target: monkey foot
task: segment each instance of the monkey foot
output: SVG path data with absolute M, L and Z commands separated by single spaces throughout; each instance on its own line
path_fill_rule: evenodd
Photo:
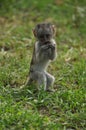
M 52 89 L 48 89 L 45 91 L 50 92 L 56 92 Z

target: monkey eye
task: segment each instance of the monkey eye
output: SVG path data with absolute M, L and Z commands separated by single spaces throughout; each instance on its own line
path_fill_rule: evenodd
M 44 35 L 40 35 L 40 38 L 43 39 L 44 37 Z
M 50 34 L 46 34 L 46 37 L 49 38 L 52 36 Z
M 38 37 L 42 40 L 46 38 L 48 39 L 52 36 L 49 34 L 44 34 L 46 35 L 41 35 Z

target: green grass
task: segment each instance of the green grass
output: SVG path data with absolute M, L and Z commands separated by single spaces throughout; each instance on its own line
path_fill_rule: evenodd
M 61 2 L 53 0 L 41 1 L 33 1 L 35 0 L 25 2 L 24 0 L 19 0 L 17 4 L 16 4 L 15 0 L 11 0 L 10 2 L 8 1 L 1 1 L 0 6 L 1 6 L 0 15 L 0 130 L 86 130 L 86 37 L 85 35 L 86 31 L 85 4 L 85 0 L 81 1 L 70 1 L 66 0 Z M 48 71 L 54 75 L 56 79 L 54 85 L 55 93 L 49 93 L 42 91 L 44 90 L 37 91 L 34 85 L 24 89 L 24 91 L 20 90 L 20 86 L 25 83 L 28 75 L 29 67 L 31 59 L 33 46 L 35 39 L 32 33 L 32 29 L 34 28 L 36 24 L 43 21 L 47 21 L 51 22 L 55 24 L 57 30 L 56 35 L 57 48 L 58 56 L 55 62 L 51 63 L 48 69 Z M 76 11 L 76 9 L 78 6 L 80 10 Z

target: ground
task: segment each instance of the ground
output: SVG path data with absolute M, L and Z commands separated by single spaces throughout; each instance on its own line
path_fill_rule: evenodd
M 86 25 L 85 23 L 86 19 L 85 15 L 86 7 L 85 8 L 86 3 L 85 0 L 76 2 L 77 0 L 75 2 L 66 0 L 56 1 L 58 0 L 37 1 L 33 1 L 35 0 L 25 2 L 24 0 L 19 0 L 16 5 L 16 0 L 11 0 L 11 2 L 7 1 L 8 2 L 2 1 L 0 5 L 1 6 L 0 15 L 0 130 L 85 130 L 86 126 L 86 82 L 86 35 L 85 37 L 86 31 Z M 35 40 L 32 31 L 36 24 L 44 21 L 48 21 L 56 25 L 56 34 L 55 39 L 57 43 L 57 50 L 58 56 L 56 60 L 50 64 L 48 70 L 51 74 L 55 76 L 55 81 L 54 88 L 55 92 L 49 93 L 42 90 L 37 91 L 34 85 L 29 86 L 22 91 L 20 88 L 25 82 L 27 78 L 32 54 L 33 47 Z

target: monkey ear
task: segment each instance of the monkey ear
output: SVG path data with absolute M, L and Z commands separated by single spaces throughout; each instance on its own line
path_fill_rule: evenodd
M 33 29 L 33 33 L 36 38 L 37 36 L 36 29 Z
M 40 24 L 37 24 L 35 28 L 33 29 L 33 33 L 36 38 L 37 36 L 37 32 L 40 27 Z
M 55 37 L 56 32 L 56 28 L 55 25 L 52 25 L 53 34 Z

